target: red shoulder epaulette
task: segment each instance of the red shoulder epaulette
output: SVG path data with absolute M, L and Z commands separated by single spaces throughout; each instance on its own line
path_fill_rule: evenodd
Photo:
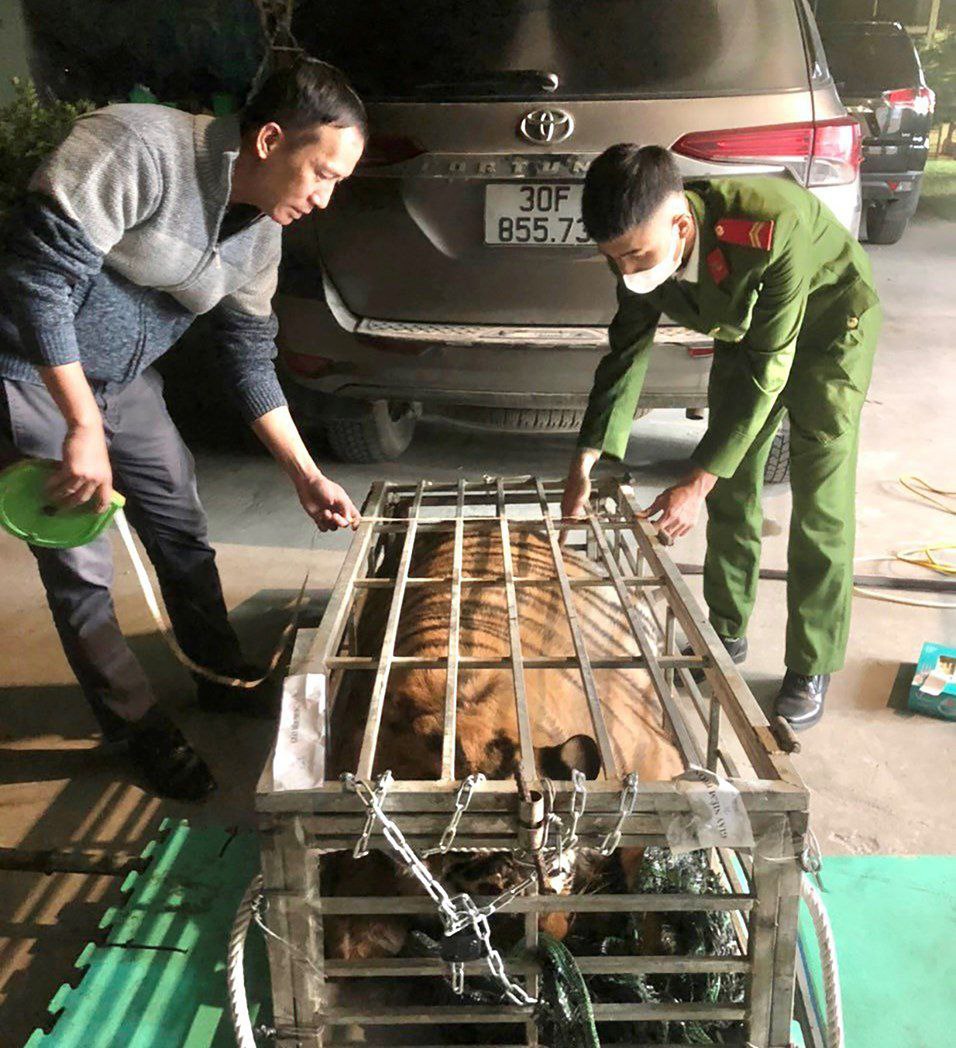
M 773 220 L 753 220 L 738 218 L 722 218 L 715 224 L 714 229 L 717 238 L 721 241 L 739 246 L 759 248 L 768 251 L 772 248 L 774 224 Z

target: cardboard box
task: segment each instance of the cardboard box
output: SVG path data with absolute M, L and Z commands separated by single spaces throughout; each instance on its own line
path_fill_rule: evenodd
M 930 643 L 924 643 L 909 694 L 908 707 L 915 711 L 948 720 L 956 721 L 956 648 Z

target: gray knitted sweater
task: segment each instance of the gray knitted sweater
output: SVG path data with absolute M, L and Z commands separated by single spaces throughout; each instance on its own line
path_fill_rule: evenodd
M 248 421 L 286 402 L 274 371 L 276 322 L 271 307 L 281 253 L 281 227 L 264 215 L 220 241 L 219 236 L 240 141 L 237 119 L 194 116 L 158 105 L 113 105 L 80 118 L 65 141 L 38 169 L 30 186 L 34 193 L 17 230 L 8 241 L 0 273 L 0 376 L 39 384 L 38 366 L 80 361 L 92 385 L 120 389 L 168 350 L 198 314 L 211 313 L 224 378 Z

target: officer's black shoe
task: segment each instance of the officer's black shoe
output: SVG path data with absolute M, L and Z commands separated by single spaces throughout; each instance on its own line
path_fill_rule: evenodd
M 175 724 L 162 712 L 153 707 L 140 721 L 132 723 L 129 741 L 129 754 L 149 785 L 157 794 L 177 800 L 201 801 L 216 788 L 216 783 L 205 762 L 190 746 Z
M 830 675 L 801 675 L 787 669 L 775 706 L 776 714 L 786 719 L 795 731 L 805 730 L 818 722 L 823 715 L 825 695 L 830 681 Z
M 198 706 L 209 713 L 229 713 L 252 717 L 273 718 L 276 712 L 271 683 L 268 679 L 251 688 L 232 686 L 207 679 L 194 674 Z M 232 670 L 227 670 L 223 675 L 232 676 L 240 680 L 258 680 L 264 676 L 264 669 L 245 663 Z
M 733 664 L 740 664 L 744 662 L 748 653 L 748 639 L 744 636 L 737 638 L 730 638 L 720 637 L 721 642 L 731 657 Z M 692 670 L 692 678 L 699 683 L 705 679 L 704 673 L 700 670 Z M 682 655 L 695 655 L 693 648 L 687 647 L 682 650 Z

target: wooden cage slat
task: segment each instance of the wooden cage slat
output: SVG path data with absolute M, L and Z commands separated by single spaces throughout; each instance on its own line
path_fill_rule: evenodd
M 662 666 L 672 668 L 687 693 L 706 734 L 707 746 L 706 767 L 715 772 L 718 763 L 722 764 L 727 775 L 735 779 L 740 775 L 735 761 L 719 745 L 720 733 L 719 702 L 713 694 L 708 700 L 703 695 L 689 668 L 679 664 L 669 664 L 666 656 L 658 660 Z M 637 559 L 625 542 L 621 547 L 622 556 L 630 569 L 636 571 Z M 659 615 L 653 606 L 648 604 L 649 611 L 659 631 L 663 630 Z M 668 603 L 668 614 L 673 616 L 672 621 L 676 622 L 677 617 Z M 707 661 L 702 658 L 695 669 L 702 669 Z M 705 706 L 709 706 L 709 710 L 705 714 Z M 714 713 L 715 706 L 717 713 L 716 719 Z
M 343 669 L 363 671 L 374 671 L 379 669 L 382 660 L 373 656 L 334 656 L 327 660 L 330 669 Z M 422 657 L 393 655 L 389 661 L 392 668 L 444 669 L 449 663 L 448 656 Z M 648 662 L 643 655 L 620 657 L 602 657 L 591 660 L 591 667 L 597 669 L 622 669 L 647 668 Z M 473 656 L 459 656 L 457 662 L 459 669 L 511 669 L 513 662 L 512 657 L 488 658 Z M 577 669 L 577 656 L 523 657 L 524 668 L 561 669 Z M 667 667 L 702 668 L 703 660 L 696 656 L 677 655 L 672 657 L 660 656 L 657 661 L 662 668 Z
M 744 974 L 750 970 L 750 962 L 744 957 L 683 957 L 671 955 L 589 956 L 576 956 L 574 960 L 582 974 Z M 447 977 L 447 964 L 439 959 L 399 957 L 356 961 L 330 960 L 325 961 L 327 978 L 359 977 L 370 978 L 390 976 L 397 977 L 435 976 Z M 509 960 L 508 972 L 520 975 L 529 975 L 542 971 L 540 962 L 520 960 Z M 465 975 L 482 975 L 487 973 L 487 964 L 483 961 L 465 963 Z
M 364 811 L 358 798 L 337 782 L 328 782 L 309 790 L 279 791 L 257 795 L 257 806 L 261 813 L 273 813 L 280 821 L 287 813 Z M 394 781 L 383 804 L 387 812 L 452 812 L 458 785 L 437 780 L 402 780 Z M 805 789 L 775 780 L 738 781 L 735 785 L 752 820 L 757 814 L 769 812 L 806 812 L 807 796 Z M 644 781 L 635 802 L 634 812 L 685 812 L 689 810 L 687 799 L 668 781 Z M 490 810 L 517 811 L 517 799 L 513 781 L 509 779 L 483 781 L 475 787 L 468 811 Z M 618 810 L 620 785 L 594 779 L 585 785 L 588 795 L 587 810 L 592 813 Z M 573 788 L 569 781 L 553 780 L 559 808 L 567 808 Z
M 410 576 L 406 581 L 406 588 L 433 588 L 440 589 L 448 587 L 452 582 L 452 576 Z M 354 585 L 358 589 L 387 589 L 395 587 L 395 579 L 391 577 L 363 576 L 355 579 Z M 596 576 L 592 577 L 569 578 L 569 584 L 572 589 L 602 588 L 611 588 L 612 584 L 609 578 Z M 461 581 L 463 586 L 482 587 L 500 586 L 503 581 L 502 576 L 492 575 L 472 576 L 462 575 Z M 515 576 L 514 581 L 517 589 L 552 587 L 555 583 L 554 579 L 531 576 Z M 653 576 L 635 576 L 627 575 L 622 578 L 627 586 L 635 588 L 645 587 L 652 588 L 661 586 L 660 580 Z
M 620 570 L 611 552 L 606 537 L 589 504 L 586 508 L 588 524 L 596 542 L 602 560 L 611 577 L 621 605 L 642 655 L 647 659 L 647 671 L 673 731 L 685 763 L 700 763 L 701 757 L 700 751 L 676 708 L 657 658 L 652 651 L 652 647 L 637 614 L 631 604 L 627 590 L 623 583 Z
M 419 1006 L 398 1006 L 365 1009 L 331 1008 L 323 1013 L 323 1019 L 331 1025 L 393 1025 L 406 1024 L 507 1023 L 520 1022 L 531 1013 L 531 1007 L 505 1006 L 452 1006 L 423 1007 Z M 746 1007 L 695 1002 L 682 1003 L 656 1002 L 641 1004 L 626 1004 L 610 1003 L 593 1005 L 594 1018 L 598 1021 L 653 1021 L 657 1020 L 738 1021 L 747 1017 Z
M 577 662 L 576 668 L 580 674 L 602 764 L 603 773 L 606 778 L 620 779 L 623 773 L 616 760 L 594 678 L 592 666 L 578 618 L 559 540 L 550 512 L 547 496 L 539 478 L 535 478 L 544 523 L 556 572 Z
M 464 480 L 459 478 L 456 503 L 454 543 L 450 601 L 448 651 L 446 674 L 445 707 L 443 734 L 441 778 L 452 781 L 455 777 L 455 766 L 458 676 L 460 652 L 460 631 L 463 547 Z
M 803 785 L 789 759 L 781 753 L 761 708 L 749 690 L 706 616 L 698 609 L 685 581 L 669 558 L 659 556 L 652 541 L 649 527 L 635 515 L 640 511 L 632 487 L 622 484 L 619 489 L 625 504 L 632 515 L 632 532 L 642 546 L 644 555 L 653 573 L 661 577 L 669 594 L 669 604 L 673 607 L 682 628 L 695 652 L 707 651 L 714 664 L 703 669 L 758 775 L 768 779 L 778 778 L 793 784 Z
M 633 893 L 596 893 L 584 895 L 550 895 L 520 896 L 507 902 L 500 912 L 504 914 L 546 913 L 717 912 L 750 911 L 757 901 L 751 894 Z M 436 909 L 435 903 L 426 895 L 416 896 L 334 896 L 323 898 L 321 904 L 323 914 L 331 915 L 434 914 Z M 480 906 L 487 905 L 494 897 L 475 896 L 474 901 Z
M 531 777 L 536 778 L 536 766 L 526 692 L 518 611 L 514 577 L 509 525 L 507 517 L 503 481 L 498 478 L 496 501 L 498 509 L 503 561 L 505 594 L 507 604 L 512 675 L 514 687 L 517 721 L 519 733 L 521 760 Z
M 405 593 L 404 581 L 409 573 L 425 481 L 420 481 L 416 489 L 397 571 L 397 582 L 390 607 L 382 642 L 382 654 L 372 690 L 357 772 L 358 778 L 367 780 L 372 776 L 387 687 Z

